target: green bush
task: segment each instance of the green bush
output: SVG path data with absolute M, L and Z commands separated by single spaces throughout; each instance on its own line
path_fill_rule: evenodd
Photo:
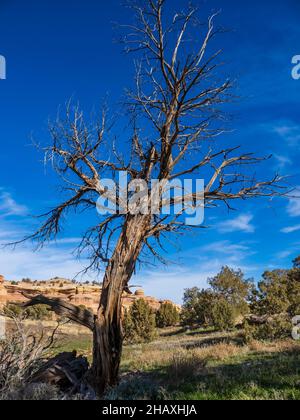
M 280 315 L 274 317 L 263 325 L 251 326 L 246 322 L 244 333 L 244 337 L 246 342 L 253 340 L 264 341 L 271 341 L 290 338 L 293 326 L 290 318 L 286 315 Z
M 24 311 L 25 310 L 21 308 L 23 307 L 17 306 L 19 305 L 11 304 L 7 303 L 4 307 L 3 310 L 4 314 L 9 317 L 20 317 Z
M 156 334 L 156 328 L 155 315 L 152 309 L 148 303 L 144 299 L 136 300 L 129 310 L 125 311 L 124 319 L 123 323 L 124 337 L 126 342 L 131 343 L 138 343 L 151 342 L 155 338 Z
M 156 315 L 156 323 L 157 327 L 162 328 L 170 327 L 175 326 L 179 323 L 180 319 L 179 313 L 177 308 L 171 303 L 166 302 L 162 304 L 160 308 L 157 312 Z
M 31 307 L 25 308 L 25 309 L 18 305 L 14 304 L 6 304 L 6 305 L 3 310 L 5 315 L 9 317 L 23 317 L 27 319 L 34 320 L 47 320 L 52 319 L 52 314 L 49 310 L 50 308 L 46 305 L 38 305 Z
M 218 330 L 223 331 L 227 331 L 233 329 L 235 325 L 236 316 L 236 312 L 234 307 L 224 299 L 220 299 L 213 304 L 212 311 L 212 322 L 214 327 Z
M 182 325 L 187 326 L 191 326 L 198 325 L 207 327 L 212 325 L 212 313 L 211 315 L 212 306 L 215 300 L 215 295 L 209 290 L 201 290 L 197 288 L 193 288 L 185 290 L 184 299 L 184 304 L 180 315 L 181 319 Z
M 206 327 L 213 327 L 217 329 L 226 330 L 234 327 L 237 319 L 246 315 L 249 311 L 248 298 L 252 287 L 252 281 L 245 278 L 244 274 L 240 270 L 236 271 L 228 267 L 223 267 L 220 273 L 208 281 L 210 288 L 206 290 L 201 290 L 197 288 L 189 289 L 185 291 L 183 308 L 181 316 L 183 325 L 190 326 L 196 325 Z

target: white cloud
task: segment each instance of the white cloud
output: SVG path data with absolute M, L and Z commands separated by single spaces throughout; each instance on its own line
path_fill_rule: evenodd
M 292 160 L 287 156 L 282 155 L 274 154 L 274 158 L 277 160 L 278 164 L 278 168 L 280 169 L 284 169 L 285 167 L 293 164 Z
M 75 244 L 75 245 L 80 243 L 82 239 L 78 237 L 73 237 L 75 238 L 69 238 L 57 239 L 49 242 L 48 245 L 70 245 Z
M 0 274 L 11 280 L 19 280 L 26 277 L 38 280 L 46 280 L 55 277 L 64 277 L 72 279 L 82 270 L 86 264 L 85 260 L 79 261 L 73 254 L 74 244 L 79 244 L 79 238 L 71 237 L 49 242 L 45 247 L 38 251 L 34 252 L 34 246 L 28 243 L 15 247 L 5 247 L 2 245 L 20 240 L 26 236 L 26 228 L 29 220 L 23 217 L 19 220 L 2 217 L 0 220 Z M 15 206 L 13 214 L 21 214 L 22 206 Z M 5 215 L 9 214 L 6 211 Z
M 222 222 L 218 224 L 218 230 L 222 233 L 230 233 L 238 231 L 248 233 L 253 233 L 255 230 L 255 226 L 251 223 L 254 218 L 254 216 L 250 214 L 243 214 L 238 217 L 234 219 Z
M 300 140 L 300 126 L 291 122 L 292 121 L 284 121 L 282 123 L 272 127 L 272 131 L 275 133 L 285 141 L 291 146 L 297 146 Z
M 289 201 L 289 203 L 287 209 L 288 214 L 292 217 L 296 217 L 300 216 L 300 198 L 291 198 Z
M 64 277 L 72 279 L 87 265 L 87 261 L 83 260 L 79 261 L 73 254 L 74 245 L 80 243 L 80 238 L 74 237 L 59 239 L 55 241 L 51 241 L 43 248 L 35 253 L 30 244 L 23 244 L 13 249 L 10 247 L 3 247 L 3 244 L 11 243 L 23 239 L 28 233 L 26 231 L 33 222 L 25 216 L 30 212 L 27 207 L 18 203 L 9 192 L 0 187 L 0 274 L 4 275 L 6 279 L 19 280 L 26 277 L 39 280 L 46 280 L 55 277 Z M 85 274 L 84 278 L 88 278 Z
M 218 241 L 220 242 L 215 242 L 201 248 L 199 252 L 205 254 L 208 252 L 215 254 L 221 254 L 226 256 L 230 263 L 240 262 L 247 257 L 255 254 L 255 252 L 251 251 L 249 247 L 243 244 L 234 244 L 229 241 Z
M 36 252 L 27 247 L 18 247 L 15 249 L 5 248 L 0 250 L 0 266 L 1 274 L 10 280 L 19 280 L 26 277 L 36 280 L 46 280 L 55 277 L 63 277 L 71 279 L 75 277 L 84 267 L 84 261 L 79 262 L 72 254 L 70 250 L 65 250 L 63 251 L 49 247 L 46 247 Z
M 287 227 L 282 229 L 281 232 L 286 234 L 293 233 L 300 230 L 300 224 L 298 225 Z
M 28 208 L 25 206 L 17 203 L 10 193 L 3 191 L 3 189 L 0 189 L 0 216 L 2 217 L 17 216 L 24 216 L 27 212 L 28 214 Z
M 293 251 L 289 250 L 288 251 L 284 251 L 280 252 L 277 254 L 276 253 L 276 258 L 279 259 L 285 259 L 289 257 L 293 254 Z

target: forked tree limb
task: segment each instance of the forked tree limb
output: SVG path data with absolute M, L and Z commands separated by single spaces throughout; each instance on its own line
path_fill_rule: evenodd
M 25 308 L 40 305 L 46 305 L 50 307 L 53 312 L 60 316 L 63 316 L 76 323 L 85 327 L 86 327 L 92 331 L 94 330 L 94 314 L 90 311 L 79 307 L 69 303 L 61 299 L 51 299 L 41 295 L 36 296 L 32 298 L 29 294 L 23 293 L 23 296 L 30 300 L 21 306 Z

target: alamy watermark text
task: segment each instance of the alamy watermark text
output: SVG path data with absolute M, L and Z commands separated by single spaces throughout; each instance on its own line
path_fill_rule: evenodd
M 6 60 L 4 56 L 0 55 L 0 80 L 5 80 L 6 78 Z
M 295 55 L 292 59 L 292 63 L 294 66 L 292 70 L 292 78 L 295 80 L 300 80 L 300 55 Z

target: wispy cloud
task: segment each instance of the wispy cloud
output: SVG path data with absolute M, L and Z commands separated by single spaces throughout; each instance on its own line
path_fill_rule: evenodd
M 276 154 L 274 154 L 274 157 L 277 161 L 277 165 L 278 169 L 284 169 L 284 168 L 293 164 L 292 160 L 287 156 Z
M 255 254 L 255 252 L 250 249 L 247 245 L 231 243 L 230 241 L 218 241 L 220 242 L 215 242 L 201 248 L 200 252 L 204 254 L 210 252 L 213 254 L 219 254 L 224 255 L 230 258 L 230 263 L 240 262 L 244 260 L 245 258 Z
M 80 239 L 76 237 L 63 238 L 56 241 L 51 241 L 42 249 L 35 253 L 31 244 L 24 244 L 14 248 L 2 246 L 6 244 L 21 240 L 28 234 L 27 229 L 30 224 L 30 220 L 24 217 L 28 211 L 27 207 L 19 204 L 14 200 L 10 194 L 0 189 L 0 274 L 2 274 L 8 279 L 15 280 L 19 280 L 25 277 L 41 280 L 56 277 L 74 278 L 87 265 L 87 261 L 83 259 L 79 261 L 73 254 L 74 244 L 78 244 Z M 85 275 L 84 278 L 89 277 Z
M 292 226 L 284 228 L 280 231 L 283 233 L 288 234 L 296 232 L 300 230 L 300 224 L 298 225 Z
M 294 193 L 293 193 L 295 197 L 291 198 L 290 197 L 289 203 L 287 209 L 288 214 L 292 217 L 296 217 L 300 216 L 300 186 L 296 187 Z
M 293 254 L 293 250 L 286 250 L 288 251 L 283 251 L 276 254 L 276 259 L 281 259 L 279 260 L 285 259 L 289 257 Z
M 49 242 L 48 245 L 58 246 L 63 245 L 67 245 L 78 244 L 80 243 L 82 239 L 78 237 L 73 237 L 75 238 L 66 238 L 54 240 Z
M 14 280 L 19 280 L 25 277 L 40 280 L 46 280 L 55 277 L 63 277 L 72 279 L 81 271 L 82 271 L 86 262 L 85 260 L 78 261 L 72 254 L 72 249 L 62 251 L 50 247 L 46 247 L 34 253 L 30 247 L 18 247 L 15 249 L 6 248 L 1 250 L 0 255 L 0 262 L 1 272 L 7 279 Z
M 242 214 L 236 218 L 231 220 L 225 221 L 218 224 L 218 230 L 222 233 L 230 233 L 238 231 L 247 233 L 251 233 L 255 232 L 255 226 L 251 223 L 254 218 L 253 214 L 247 213 L 249 214 Z
M 273 126 L 271 130 L 285 141 L 291 146 L 297 146 L 300 140 L 300 125 L 298 125 L 290 121 L 284 121 L 280 123 Z
M 16 201 L 9 192 L 7 192 L 2 189 L 0 189 L 0 217 L 19 216 L 23 216 L 27 214 L 28 212 L 28 208 L 24 205 L 22 205 L 16 202 Z

